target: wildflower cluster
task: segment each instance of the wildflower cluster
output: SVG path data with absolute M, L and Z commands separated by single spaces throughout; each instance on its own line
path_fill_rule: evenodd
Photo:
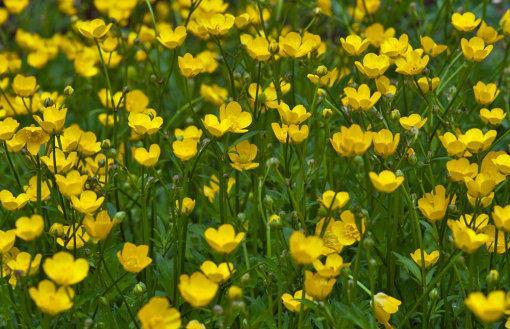
M 510 124 L 506 115 L 510 109 L 510 7 L 505 1 L 413 1 L 361 0 L 345 1 L 107 0 L 75 1 L 4 0 L 0 6 L 0 247 L 1 326 L 8 328 L 267 328 L 510 328 Z

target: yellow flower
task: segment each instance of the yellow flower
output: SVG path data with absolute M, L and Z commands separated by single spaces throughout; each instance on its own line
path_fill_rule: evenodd
M 426 67 L 429 61 L 429 55 L 423 55 L 423 49 L 417 49 L 415 50 L 411 50 L 407 51 L 403 57 L 400 57 L 395 60 L 395 63 L 397 67 L 395 71 L 402 74 L 410 76 L 416 75 L 421 73 Z
M 180 276 L 178 286 L 180 293 L 184 300 L 192 306 L 196 308 L 208 305 L 216 295 L 218 288 L 218 284 L 208 279 L 205 275 L 200 272 L 195 272 L 190 276 L 184 274 Z
M 156 112 L 152 109 L 148 109 L 145 113 L 141 112 L 131 112 L 128 117 L 128 125 L 139 135 L 143 135 L 145 134 L 152 135 L 158 132 L 163 123 L 162 117 L 158 116 Z
M 74 259 L 73 255 L 67 252 L 57 252 L 51 257 L 46 259 L 43 265 L 44 273 L 54 282 L 62 286 L 68 286 L 76 284 L 82 281 L 87 277 L 89 269 L 89 264 L 85 258 Z
M 67 287 L 61 287 L 57 288 L 53 282 L 47 279 L 40 281 L 37 288 L 33 287 L 29 288 L 29 294 L 30 296 L 37 306 L 42 312 L 53 316 L 68 310 L 73 306 L 74 289 Z
M 494 108 L 490 110 L 486 108 L 482 108 L 479 113 L 480 117 L 484 123 L 493 125 L 495 126 L 500 125 L 505 118 L 506 116 L 506 112 L 501 108 Z
M 473 88 L 475 99 L 479 104 L 484 105 L 488 105 L 494 102 L 495 98 L 499 95 L 500 91 L 495 83 L 490 83 L 486 84 L 479 80 Z
M 14 14 L 20 14 L 29 4 L 29 0 L 4 0 L 3 2 L 5 6 L 9 13 Z
M 504 315 L 508 305 L 507 297 L 504 291 L 499 290 L 495 291 L 491 291 L 486 297 L 482 292 L 471 292 L 468 296 L 464 301 L 466 305 L 475 315 L 478 318 L 482 321 L 488 323 L 494 322 L 498 320 Z
M 20 125 L 18 121 L 10 117 L 8 117 L 1 121 L 0 122 L 0 140 L 6 141 L 11 139 L 14 135 L 19 126 Z
M 492 162 L 502 174 L 506 175 L 510 175 L 510 155 L 503 153 L 492 159 Z
M 208 85 L 204 83 L 203 82 L 200 86 L 200 96 L 205 99 L 204 100 L 209 102 L 213 104 L 214 105 L 219 106 L 225 102 L 228 96 L 228 90 L 216 84 Z
M 371 181 L 373 185 L 378 191 L 386 193 L 392 193 L 401 185 L 404 180 L 404 176 L 396 176 L 392 171 L 384 170 L 378 174 L 374 172 L 370 172 L 369 175 Z
M 379 55 L 372 53 L 367 53 L 363 58 L 362 62 L 356 61 L 355 64 L 359 71 L 363 74 L 370 78 L 376 78 L 384 74 L 390 65 L 390 60 L 388 56 L 383 54 Z
M 43 201 L 47 200 L 51 194 L 50 189 L 50 185 L 46 179 L 42 178 L 41 180 L 40 189 L 39 188 L 37 175 L 30 177 L 28 185 L 23 187 L 24 192 L 28 197 L 30 201 L 35 202 L 38 200 L 38 188 L 40 191 L 40 199 Z
M 44 131 L 48 134 L 53 134 L 62 131 L 65 123 L 67 112 L 67 108 L 58 109 L 57 107 L 47 107 L 43 109 L 42 118 L 40 116 L 36 115 L 33 116 L 34 119 Z
M 382 95 L 395 95 L 396 91 L 396 86 L 391 84 L 390 79 L 383 75 L 378 77 L 375 81 L 377 89 Z
M 471 12 L 466 12 L 462 14 L 458 13 L 454 13 L 451 18 L 452 25 L 459 31 L 464 32 L 469 32 L 473 30 L 480 24 L 481 20 L 482 19 L 477 19 L 475 15 Z
M 194 56 L 187 52 L 184 56 L 178 56 L 178 62 L 179 68 L 181 73 L 184 77 L 189 78 L 193 77 L 201 73 L 205 70 L 203 61 L 197 57 L 192 57 Z
M 448 154 L 448 155 L 455 156 L 459 157 L 464 155 L 466 148 L 466 144 L 459 138 L 453 134 L 447 131 L 444 135 L 440 135 L 439 138 L 443 146 L 446 150 Z
M 12 83 L 12 87 L 14 91 L 18 96 L 23 97 L 29 97 L 33 95 L 36 91 L 38 87 L 36 78 L 33 76 L 24 76 L 20 74 L 17 74 L 13 80 Z
M 299 33 L 294 32 L 290 32 L 285 35 L 279 37 L 279 46 L 281 55 L 287 57 L 299 58 L 305 56 L 309 54 L 320 46 L 321 42 L 320 36 L 305 32 L 302 37 Z
M 342 104 L 350 107 L 353 111 L 359 110 L 369 111 L 377 102 L 381 96 L 381 93 L 377 91 L 372 94 L 367 84 L 361 84 L 357 90 L 352 87 L 345 87 L 344 89 L 345 97 L 342 98 Z
M 487 234 L 488 238 L 485 244 L 487 249 L 491 253 L 504 254 L 507 249 L 505 239 L 505 233 L 496 229 L 495 225 L 486 225 L 481 231 L 482 233 Z
M 161 150 L 158 144 L 153 144 L 149 147 L 149 151 L 143 147 L 137 148 L 134 151 L 134 159 L 141 165 L 147 167 L 152 167 L 156 165 L 158 161 L 160 156 Z
M 142 329 L 177 329 L 181 328 L 181 323 L 180 312 L 176 308 L 172 308 L 167 298 L 156 296 L 150 299 L 148 303 L 141 307 L 137 314 L 142 326 Z
M 499 23 L 505 35 L 510 35 L 510 9 L 507 9 L 507 10 L 501 18 Z
M 57 148 L 56 150 L 52 150 L 47 156 L 43 156 L 39 159 L 47 166 L 51 173 L 65 173 L 71 169 L 77 164 L 78 160 L 78 156 L 76 152 L 70 152 L 67 156 L 62 150 Z
M 289 125 L 283 124 L 281 125 L 277 123 L 272 123 L 271 127 L 275 136 L 279 141 L 281 143 L 285 144 L 289 143 L 293 143 L 298 144 L 304 141 L 308 137 L 309 133 L 309 129 L 308 125 L 303 125 L 299 126 L 294 124 Z
M 423 37 L 420 37 L 420 39 L 421 45 L 425 53 L 433 57 L 436 57 L 448 49 L 447 45 L 439 44 L 436 43 L 431 37 L 427 36 Z
M 186 214 L 190 214 L 193 210 L 195 206 L 195 200 L 192 199 L 188 197 L 184 197 L 180 203 L 180 206 L 179 204 L 179 200 L 176 200 L 176 206 L 179 210 L 180 209 L 181 213 Z
M 372 144 L 373 132 L 364 132 L 358 124 L 354 124 L 349 127 L 341 126 L 340 132 L 334 133 L 331 139 L 330 137 L 330 142 L 337 153 L 345 157 L 349 157 L 357 155 L 363 155 Z
M 12 272 L 16 273 L 17 276 L 24 276 L 36 274 L 38 272 L 42 256 L 41 254 L 36 254 L 35 257 L 26 252 L 21 252 L 16 255 L 16 257 L 8 261 L 7 265 Z
M 318 274 L 326 278 L 336 277 L 340 274 L 340 270 L 347 265 L 343 263 L 343 259 L 339 254 L 334 253 L 327 256 L 324 264 L 318 259 L 313 262 L 313 265 Z
M 344 38 L 340 38 L 340 42 L 342 47 L 349 55 L 354 56 L 358 56 L 362 54 L 368 47 L 369 43 L 368 39 L 364 39 L 357 35 L 353 34 L 352 34 Z
M 302 105 L 297 105 L 291 110 L 289 106 L 285 103 L 280 103 L 277 108 L 278 112 L 280 115 L 282 122 L 288 125 L 293 125 L 291 124 L 297 125 L 301 124 L 308 119 L 311 115 L 311 113 L 307 112 L 306 108 Z
M 219 36 L 226 34 L 234 25 L 235 18 L 232 14 L 228 14 L 214 13 L 216 14 L 200 16 L 198 19 L 198 22 L 210 35 Z
M 0 254 L 2 255 L 8 253 L 14 245 L 16 237 L 16 230 L 12 229 L 13 230 L 8 230 L 6 231 L 0 230 Z
M 498 205 L 496 205 L 493 209 L 492 213 L 492 217 L 497 228 L 506 232 L 510 232 L 510 205 L 509 205 L 502 207 Z
M 216 59 L 218 55 L 214 52 L 207 50 L 205 50 L 198 54 L 197 57 L 202 63 L 203 64 L 204 72 L 208 73 L 212 73 L 217 69 L 219 65 L 217 60 Z
M 305 271 L 305 280 L 304 284 L 306 293 L 310 295 L 314 300 L 324 300 L 332 291 L 333 287 L 336 282 L 336 279 L 323 277 L 318 273 L 313 273 L 309 271 Z
M 96 240 L 104 240 L 108 235 L 113 227 L 114 223 L 111 219 L 107 211 L 101 211 L 94 217 L 90 215 L 86 215 L 83 221 L 83 225 L 87 232 L 89 236 Z
M 203 190 L 204 195 L 207 197 L 210 202 L 213 202 L 216 194 L 220 189 L 219 183 L 219 179 L 214 175 L 212 175 L 210 181 L 210 186 L 204 185 Z M 229 193 L 231 189 L 236 182 L 235 178 L 234 177 L 230 177 L 228 178 L 227 187 L 227 193 Z
M 253 37 L 247 34 L 243 34 L 241 37 L 241 43 L 247 51 L 249 56 L 253 59 L 259 61 L 266 61 L 271 58 L 271 53 L 269 49 L 269 43 L 267 39 L 263 36 L 259 36 Z
M 421 249 L 417 249 L 412 253 L 410 255 L 413 260 L 417 265 L 421 267 L 423 262 L 423 264 L 425 268 L 427 268 L 433 265 L 438 261 L 440 254 L 438 250 L 433 250 L 430 254 L 425 251 L 423 251 L 423 261 L 422 260 L 422 253 Z
M 244 111 L 238 102 L 233 101 L 229 103 L 221 105 L 219 111 L 219 118 L 211 114 L 206 115 L 203 121 L 205 127 L 214 137 L 221 137 L 225 133 L 229 131 L 233 133 L 244 133 L 248 131 L 246 128 L 252 123 L 252 117 L 250 113 Z
M 117 251 L 117 257 L 125 271 L 133 273 L 138 273 L 140 272 L 152 263 L 152 258 L 148 257 L 149 247 L 146 245 L 141 245 L 137 246 L 129 242 L 126 242 L 123 247 L 122 251 Z
M 54 223 L 50 228 L 50 234 L 53 234 L 57 235 L 56 241 L 59 245 L 64 247 L 70 250 L 78 249 L 84 246 L 87 241 L 89 240 L 89 236 L 81 225 L 75 224 L 71 226 L 63 225 L 58 223 Z
M 227 295 L 230 300 L 240 300 L 243 296 L 243 290 L 239 286 L 233 285 L 231 286 L 230 286 L 227 292 Z
M 347 203 L 348 202 L 350 197 L 348 192 L 337 192 L 330 190 L 326 190 L 322 195 L 321 199 L 319 200 L 323 207 L 327 209 L 328 210 L 335 211 L 335 210 L 343 208 Z
M 401 134 L 397 133 L 393 136 L 392 132 L 386 129 L 383 129 L 378 132 L 373 134 L 373 143 L 375 152 L 380 156 L 387 157 L 395 153 L 400 140 L 400 135 Z
M 459 139 L 466 147 L 468 151 L 472 153 L 476 153 L 484 151 L 490 147 L 492 143 L 495 139 L 497 135 L 496 130 L 489 130 L 484 134 L 480 129 L 476 128 L 472 128 L 467 131 L 463 134 L 459 135 Z
M 229 254 L 233 252 L 238 246 L 245 236 L 245 232 L 240 232 L 236 234 L 234 227 L 230 224 L 224 224 L 215 229 L 210 227 L 205 230 L 204 236 L 209 246 L 217 252 L 223 254 Z
M 306 237 L 305 234 L 299 231 L 294 231 L 291 235 L 289 240 L 289 244 L 290 252 L 292 256 L 296 263 L 301 264 L 312 264 L 322 253 L 324 242 L 320 237 L 316 236 L 310 236 Z
M 384 324 L 385 328 L 393 328 L 389 323 L 391 315 L 396 313 L 401 305 L 401 301 L 391 296 L 385 294 L 385 293 L 380 292 L 374 295 L 374 301 L 375 315 L 378 322 Z
M 400 56 L 405 54 L 409 47 L 409 40 L 407 34 L 402 34 L 399 39 L 392 37 L 385 39 L 381 44 L 380 49 L 380 53 L 394 59 Z
M 29 199 L 28 195 L 24 193 L 21 193 L 15 197 L 13 195 L 10 191 L 6 190 L 2 190 L 1 192 L 0 190 L 0 201 L 3 207 L 7 210 L 12 211 L 21 209 L 28 203 Z
M 303 299 L 303 292 L 302 290 L 298 290 L 292 295 L 288 293 L 282 294 L 281 299 L 283 304 L 289 311 L 294 312 L 300 312 L 301 307 L 301 303 Z M 304 299 L 305 299 L 309 301 L 313 301 L 313 299 L 309 294 L 305 293 Z
M 365 36 L 373 46 L 379 48 L 382 42 L 388 38 L 393 37 L 395 34 L 395 29 L 391 27 L 387 29 L 385 29 L 383 25 L 379 23 L 373 23 L 373 24 L 367 27 L 364 32 Z
M 86 214 L 91 214 L 95 212 L 103 203 L 105 199 L 103 196 L 99 197 L 97 195 L 94 191 L 86 190 L 79 195 L 79 197 L 75 196 L 71 196 L 72 207 L 81 213 Z
M 130 113 L 138 113 L 145 112 L 149 104 L 149 99 L 143 91 L 136 89 L 132 90 L 125 94 L 125 106 L 126 110 Z M 105 99 L 106 103 L 110 102 L 109 97 L 105 97 Z M 114 98 L 114 102 L 118 103 L 118 100 L 115 99 L 117 95 L 117 93 Z M 110 105 L 106 107 L 111 107 Z
M 44 227 L 44 220 L 42 216 L 35 214 L 30 217 L 21 217 L 17 219 L 15 224 L 16 228 L 15 233 L 16 231 L 16 236 L 26 241 L 31 241 L 38 237 L 43 233 Z
M 89 39 L 100 39 L 104 37 L 109 31 L 113 23 L 106 24 L 102 19 L 94 19 L 87 21 L 77 21 L 76 26 L 77 30 L 85 37 Z
M 206 329 L 205 325 L 200 322 L 197 320 L 192 320 L 186 325 L 186 329 Z
M 249 170 L 257 168 L 259 165 L 259 163 L 253 161 L 257 154 L 258 149 L 256 145 L 244 140 L 238 144 L 229 148 L 228 155 L 231 161 L 231 166 L 235 169 L 239 171 Z
M 477 37 L 472 37 L 469 41 L 463 37 L 461 40 L 461 47 L 464 55 L 467 60 L 478 62 L 483 61 L 491 52 L 493 48 L 493 45 L 485 45 L 484 39 Z
M 448 220 L 447 224 L 452 231 L 453 238 L 455 246 L 460 249 L 467 253 L 473 253 L 482 245 L 487 241 L 488 237 L 486 234 L 481 233 L 479 234 L 475 231 L 468 227 L 463 223 L 459 221 L 455 220 Z
M 25 127 L 18 131 L 13 138 L 13 142 L 18 143 L 21 147 L 25 146 L 30 153 L 34 156 L 38 154 L 41 146 L 49 141 L 49 135 L 44 132 L 41 127 L 30 126 L 29 127 Z
M 159 35 L 157 39 L 163 46 L 169 49 L 174 49 L 182 45 L 186 39 L 187 33 L 185 26 L 178 26 L 174 29 L 168 27 L 159 29 Z
M 499 41 L 499 40 L 503 39 L 504 35 L 499 35 L 497 30 L 490 26 L 484 21 L 482 21 L 481 25 L 478 30 L 476 34 L 476 36 L 481 38 L 488 44 L 493 44 Z
M 477 174 L 475 178 L 468 177 L 464 177 L 464 181 L 468 191 L 469 195 L 474 198 L 485 197 L 489 195 L 493 190 L 496 184 L 496 183 L 493 177 L 483 172 Z
M 420 129 L 426 123 L 428 118 L 423 118 L 418 114 L 414 113 L 408 116 L 404 116 L 399 119 L 399 122 L 402 127 L 407 130 L 416 129 Z
M 447 209 L 450 201 L 450 196 L 446 194 L 446 190 L 443 185 L 437 185 L 432 192 L 426 193 L 423 197 L 418 200 L 418 207 L 423 215 L 425 217 L 432 222 L 435 222 L 444 218 Z
M 184 139 L 182 140 L 177 140 L 172 143 L 172 149 L 176 157 L 180 159 L 182 161 L 187 161 L 192 158 L 197 154 L 198 150 L 197 148 L 198 144 L 198 140 L 194 139 Z
M 349 210 L 344 210 L 340 215 L 340 221 L 335 221 L 329 225 L 331 225 L 330 231 L 337 239 L 339 243 L 343 246 L 349 246 L 361 240 L 363 234 L 365 230 L 365 226 L 364 219 L 361 219 L 360 228 L 358 228 L 354 214 Z
M 228 262 L 221 263 L 217 265 L 213 262 L 209 260 L 205 260 L 200 267 L 200 270 L 206 275 L 208 279 L 214 282 L 219 284 L 228 280 L 234 272 L 234 267 L 232 263 Z
M 55 175 L 55 180 L 60 191 L 64 196 L 68 197 L 75 196 L 79 195 L 83 191 L 85 183 L 89 177 L 86 175 L 81 175 L 79 171 L 75 170 L 68 172 L 66 176 L 64 176 L 59 174 Z
M 101 150 L 101 142 L 97 142 L 97 137 L 94 132 L 83 132 L 80 137 L 78 144 L 78 149 L 81 154 L 86 155 L 93 155 L 97 153 Z
M 419 87 L 423 94 L 427 94 L 428 92 L 433 91 L 436 89 L 440 82 L 440 78 L 438 77 L 430 78 L 426 77 L 422 77 L 417 80 L 417 82 Z
M 184 129 L 178 129 L 180 128 L 175 129 L 174 134 L 176 138 L 187 139 L 193 139 L 199 141 L 203 133 L 201 129 L 199 129 L 195 126 L 189 126 Z

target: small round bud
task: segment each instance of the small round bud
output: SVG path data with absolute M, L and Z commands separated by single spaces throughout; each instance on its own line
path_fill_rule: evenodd
M 109 305 L 109 302 L 107 298 L 103 296 L 102 296 L 100 297 L 99 298 L 99 302 L 104 305 L 107 306 Z
M 92 327 L 94 323 L 93 319 L 91 318 L 87 318 L 84 322 L 84 329 L 88 329 Z
M 322 116 L 327 119 L 328 119 L 332 116 L 333 112 L 332 109 L 328 108 L 324 108 L 322 112 Z
M 237 300 L 242 298 L 243 294 L 243 290 L 239 287 L 235 285 L 232 285 L 228 290 L 228 298 L 231 300 Z
M 246 214 L 243 212 L 241 212 L 237 214 L 237 219 L 238 217 L 239 221 L 244 222 L 246 219 Z
M 435 288 L 431 290 L 429 294 L 429 298 L 432 300 L 437 300 L 440 296 L 438 289 Z
M 111 146 L 111 141 L 108 139 L 104 139 L 106 140 L 103 140 L 101 144 L 101 148 L 104 150 L 109 149 Z
M 370 259 L 368 264 L 371 271 L 375 270 L 377 267 L 377 261 L 374 259 L 372 258 Z
M 115 222 L 120 223 L 121 223 L 125 220 L 127 216 L 126 212 L 122 211 L 118 211 L 114 216 L 113 218 Z
M 143 294 L 146 290 L 146 286 L 143 282 L 139 282 L 134 286 L 133 291 L 136 294 Z
M 277 214 L 272 214 L 269 218 L 268 220 L 271 227 L 277 228 L 281 227 L 282 222 L 281 217 Z
M 374 240 L 372 238 L 368 237 L 366 237 L 363 241 L 364 247 L 368 249 L 372 249 L 374 245 Z
M 498 271 L 493 269 L 488 274 L 486 278 L 487 282 L 488 285 L 492 286 L 496 284 L 499 280 L 499 273 Z
M 396 120 L 400 119 L 401 115 L 399 110 L 398 109 L 394 109 L 392 110 L 390 115 L 391 119 Z
M 322 65 L 318 66 L 316 70 L 316 74 L 320 77 L 324 76 L 328 74 L 328 70 L 326 66 Z
M 74 90 L 73 87 L 68 85 L 64 89 L 64 94 L 67 96 L 72 96 L 74 94 Z
M 250 277 L 249 273 L 245 273 L 245 274 L 241 276 L 241 283 L 244 284 L 248 283 L 250 279 Z

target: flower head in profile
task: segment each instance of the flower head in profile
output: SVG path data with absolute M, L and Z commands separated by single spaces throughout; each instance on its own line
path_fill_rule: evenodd
M 28 291 L 31 298 L 42 312 L 53 316 L 71 309 L 73 305 L 74 291 L 72 288 L 63 286 L 57 288 L 57 287 L 51 280 L 41 280 L 37 287 L 31 287 Z
M 401 301 L 393 297 L 379 291 L 374 297 L 375 308 L 375 312 L 376 318 L 378 322 L 384 324 L 386 328 L 391 328 L 391 325 L 389 323 L 391 315 L 396 313 L 401 305 Z
M 159 159 L 161 152 L 160 146 L 157 144 L 153 144 L 149 147 L 148 151 L 147 149 L 143 147 L 137 148 L 134 150 L 134 159 L 141 165 L 145 167 L 152 167 L 156 165 Z
M 166 297 L 155 296 L 150 299 L 149 302 L 142 306 L 138 312 L 137 315 L 142 325 L 142 329 L 153 329 L 157 328 L 166 329 L 176 329 L 181 328 L 181 321 L 180 312 L 176 308 L 172 307 Z
M 159 29 L 159 35 L 157 39 L 163 46 L 169 49 L 174 49 L 182 45 L 187 35 L 186 26 L 178 26 L 173 29 L 169 27 Z
M 462 14 L 457 12 L 452 14 L 451 21 L 452 25 L 459 31 L 464 32 L 469 32 L 473 30 L 480 24 L 481 20 L 482 19 L 477 19 L 475 15 L 471 12 L 466 12 Z
M 183 274 L 180 276 L 179 281 L 178 288 L 181 295 L 185 301 L 195 308 L 205 306 L 209 304 L 215 296 L 219 287 L 218 284 L 208 279 L 203 273 L 199 272 L 195 272 L 190 276 Z
M 224 224 L 215 229 L 210 227 L 204 232 L 204 236 L 209 246 L 217 252 L 223 254 L 229 254 L 233 252 L 244 238 L 245 234 L 244 232 L 240 232 L 236 234 L 234 227 L 230 224 Z
M 378 174 L 374 172 L 370 172 L 369 175 L 371 181 L 373 185 L 378 191 L 386 193 L 392 193 L 402 184 L 404 180 L 404 176 L 396 176 L 392 171 L 384 170 Z
M 80 21 L 76 23 L 76 27 L 79 32 L 85 37 L 89 39 L 100 39 L 104 37 L 109 31 L 113 23 L 106 24 L 102 19 L 94 19 L 89 21 Z
M 304 299 L 303 296 L 303 292 L 302 290 L 298 290 L 292 295 L 288 293 L 284 293 L 281 298 L 282 302 L 286 309 L 292 312 L 299 312 L 301 308 L 302 300 L 305 299 L 309 301 L 313 301 L 313 299 L 309 294 L 305 293 Z
M 480 292 L 473 292 L 468 295 L 464 302 L 469 309 L 474 313 L 477 318 L 486 323 L 491 323 L 496 321 L 500 319 L 504 314 L 508 307 L 508 301 L 505 292 L 500 290 L 490 292 L 487 296 Z
M 430 253 L 425 252 L 427 251 L 423 251 L 420 249 L 418 249 L 413 252 L 410 255 L 413 260 L 417 265 L 421 267 L 423 263 L 424 268 L 427 268 L 433 265 L 438 261 L 440 254 L 438 250 L 435 250 Z M 422 256 L 422 251 L 423 253 L 423 259 Z
M 72 254 L 65 252 L 58 252 L 51 257 L 46 259 L 43 264 L 43 268 L 47 276 L 54 282 L 62 286 L 70 286 L 79 283 L 87 277 L 89 269 L 89 265 L 86 259 L 83 258 L 75 259 Z

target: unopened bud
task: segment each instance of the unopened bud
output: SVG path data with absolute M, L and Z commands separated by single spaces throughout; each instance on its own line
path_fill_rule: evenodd
M 67 96 L 72 96 L 74 94 L 74 90 L 72 86 L 66 86 L 64 89 L 64 94 Z
M 322 65 L 318 66 L 316 70 L 316 74 L 320 77 L 324 76 L 328 74 L 328 70 L 326 66 Z

